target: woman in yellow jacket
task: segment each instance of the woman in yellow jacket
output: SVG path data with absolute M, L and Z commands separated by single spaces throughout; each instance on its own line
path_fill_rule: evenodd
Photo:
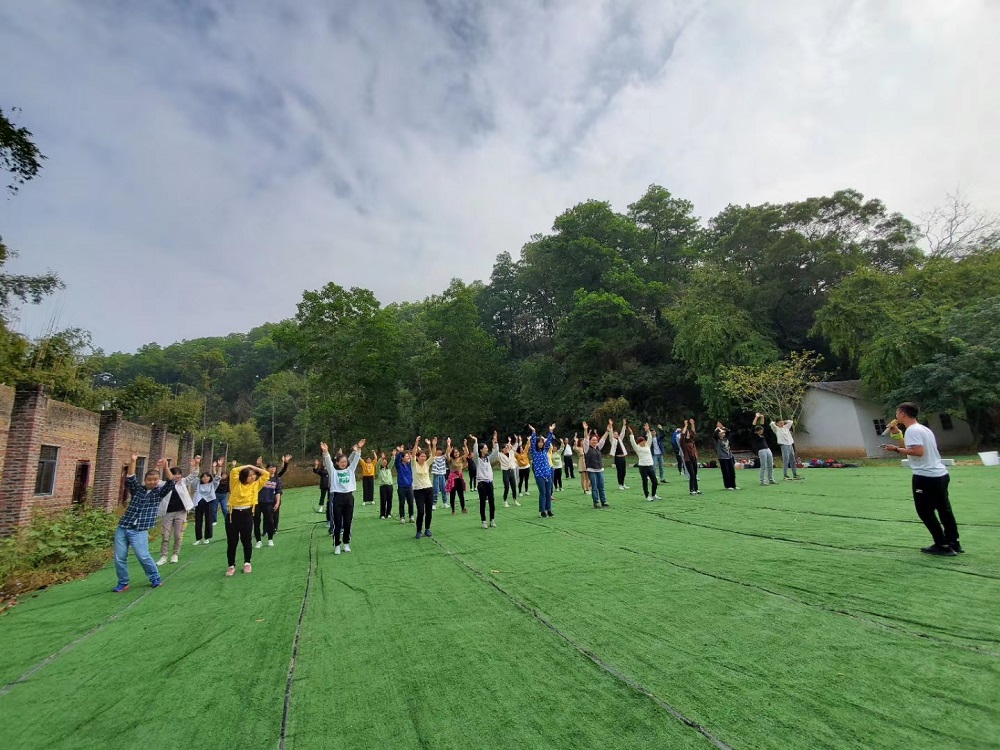
M 371 459 L 367 461 L 363 458 L 360 459 L 360 466 L 362 473 L 363 504 L 368 505 L 369 503 L 374 504 L 374 498 L 375 478 L 378 461 L 378 453 L 373 450 Z
M 253 516 L 259 492 L 270 479 L 270 473 L 265 469 L 251 464 L 232 468 L 230 475 L 229 517 L 226 523 L 228 568 L 225 575 L 232 576 L 235 572 L 235 557 L 237 545 L 242 542 L 244 561 L 243 571 L 248 575 L 251 571 Z
M 525 495 L 529 494 L 530 460 L 528 453 L 528 446 L 518 435 L 515 447 L 515 459 L 518 469 L 518 482 L 517 491 Z

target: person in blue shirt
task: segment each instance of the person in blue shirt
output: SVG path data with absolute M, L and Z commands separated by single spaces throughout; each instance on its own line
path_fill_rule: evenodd
M 651 447 L 654 464 L 654 469 L 658 475 L 659 482 L 665 482 L 664 473 L 664 437 L 663 426 L 658 424 L 656 430 L 652 432 L 652 442 Z
M 160 485 L 162 471 L 170 466 L 165 458 L 159 459 L 156 464 L 157 468 L 146 472 L 141 486 L 135 475 L 137 454 L 134 450 L 131 454 L 126 482 L 130 495 L 128 506 L 116 529 L 114 540 L 114 562 L 118 582 L 113 591 L 119 594 L 129 588 L 129 573 L 127 563 L 128 549 L 130 545 L 154 589 L 162 584 L 157 565 L 149 552 L 149 530 L 155 525 L 161 503 L 173 490 L 175 481 L 169 480 Z
M 552 496 L 553 488 L 552 469 L 549 457 L 549 450 L 553 442 L 556 423 L 549 425 L 549 432 L 545 439 L 537 436 L 534 426 L 528 425 L 531 434 L 528 440 L 529 455 L 539 492 L 539 510 L 541 517 L 553 517 L 552 506 Z
M 401 524 L 407 523 L 407 519 L 404 513 L 404 501 L 408 502 L 408 522 L 413 524 L 414 508 L 413 476 L 410 453 L 402 444 L 393 449 L 393 461 L 396 469 L 397 479 L 397 490 L 399 506 L 400 520 Z

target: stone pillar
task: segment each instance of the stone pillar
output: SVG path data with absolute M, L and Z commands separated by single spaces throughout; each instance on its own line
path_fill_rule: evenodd
M 194 437 L 192 433 L 186 431 L 181 434 L 178 445 L 178 453 L 177 464 L 186 474 L 189 470 L 189 467 L 194 455 Z M 203 466 L 206 465 L 210 466 L 211 461 L 206 462 L 203 453 Z
M 215 460 L 214 451 L 214 440 L 210 438 L 206 438 L 202 440 L 201 447 L 202 465 L 206 470 L 210 471 L 212 462 Z
M 34 500 L 42 431 L 44 426 L 48 398 L 45 386 L 33 383 L 17 383 L 15 390 L 3 469 L 3 478 L 0 484 L 0 535 L 8 535 L 30 520 Z
M 147 462 L 147 470 L 156 467 L 156 462 L 165 457 L 165 451 L 167 431 L 165 426 L 153 424 L 151 428 L 151 439 Z
M 98 438 L 97 454 L 93 488 L 93 505 L 108 511 L 114 510 L 118 502 L 121 488 L 122 460 L 122 444 L 121 429 L 123 422 L 122 413 L 118 410 L 102 410 Z

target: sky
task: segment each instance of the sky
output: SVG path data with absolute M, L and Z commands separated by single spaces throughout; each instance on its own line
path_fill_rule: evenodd
M 34 0 L 0 3 L 0 108 L 30 130 L 47 160 L 41 173 L 15 196 L 0 198 L 0 236 L 20 255 L 3 270 L 18 273 L 58 272 L 67 286 L 42 305 L 22 307 L 15 327 L 30 337 L 70 326 L 86 329 L 105 352 L 239 331 L 294 316 L 302 292 L 328 283 L 372 289 L 383 304 L 440 294 L 452 278 L 488 280 L 496 255 L 508 251 L 515 259 L 533 234 L 548 232 L 558 214 L 587 199 L 607 200 L 621 212 L 655 183 L 690 201 L 704 221 L 727 205 L 792 201 L 852 187 L 913 219 L 944 203 L 957 190 L 985 212 L 1000 210 L 1000 89 L 999 1 L 983 0 L 353 0 L 301 3 L 288 0 Z

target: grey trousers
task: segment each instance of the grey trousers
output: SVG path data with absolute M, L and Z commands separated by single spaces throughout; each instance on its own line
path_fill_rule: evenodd
M 162 534 L 161 547 L 161 556 L 167 556 L 169 548 L 171 536 L 173 537 L 173 554 L 179 555 L 181 546 L 184 526 L 187 516 L 187 510 L 179 511 L 165 513 L 161 521 Z
M 797 477 L 797 470 L 795 453 L 793 444 L 781 444 L 782 459 L 783 467 L 783 475 L 786 479 L 788 476 L 788 471 L 789 467 L 792 469 L 793 475 Z

